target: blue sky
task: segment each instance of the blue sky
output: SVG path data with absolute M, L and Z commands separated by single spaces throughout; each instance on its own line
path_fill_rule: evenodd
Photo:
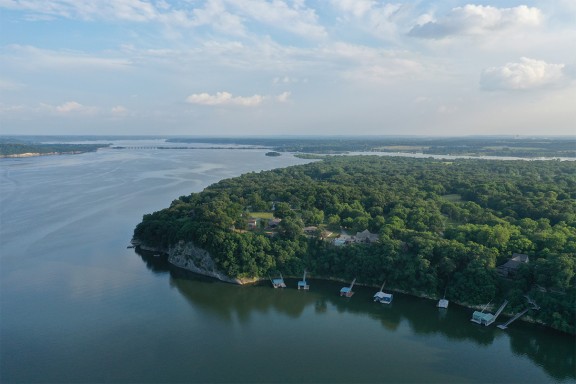
M 361 0 L 30 0 L 0 0 L 0 134 L 151 134 L 227 136 L 261 135 L 483 135 L 503 134 L 526 135 L 575 135 L 576 129 L 576 0 L 466 2 L 457 0 L 396 2 Z

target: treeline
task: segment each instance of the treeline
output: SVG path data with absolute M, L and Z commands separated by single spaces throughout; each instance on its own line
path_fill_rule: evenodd
M 271 171 L 248 174 L 216 183 L 202 192 L 180 197 L 168 208 L 145 216 L 133 234 L 146 244 L 165 248 L 181 240 L 193 242 L 211 252 L 220 268 L 232 277 L 264 277 L 281 272 L 285 275 L 301 275 L 303 268 L 316 276 L 350 279 L 356 277 L 359 283 L 378 285 L 386 279 L 387 287 L 419 295 L 440 296 L 446 291 L 449 299 L 466 304 L 483 304 L 506 297 L 510 301 L 509 310 L 518 311 L 527 306 L 523 294 L 529 294 L 543 309 L 531 314 L 535 319 L 562 331 L 575 333 L 576 213 L 576 168 L 573 162 L 547 161 L 525 161 L 441 160 L 362 156 L 358 157 L 331 157 L 310 164 Z M 352 233 L 367 229 L 380 235 L 377 244 L 355 244 L 338 247 L 322 237 L 342 229 Z M 250 212 L 272 211 L 281 221 L 273 232 L 245 230 Z M 509 259 L 514 252 L 530 255 L 530 262 L 519 269 L 514 279 L 500 279 L 495 268 Z M 304 235 L 304 226 L 317 226 L 319 230 L 316 236 Z
M 266 146 L 278 151 L 287 152 L 323 153 L 323 154 L 354 152 L 415 152 L 427 154 L 444 155 L 499 156 L 534 158 L 541 157 L 576 157 L 576 138 L 572 137 L 549 138 L 535 137 L 518 138 L 512 137 L 480 137 L 446 138 L 396 137 L 333 137 L 311 138 L 169 138 L 167 142 L 236 144 Z
M 19 155 L 29 153 L 45 154 L 56 153 L 60 154 L 69 153 L 80 153 L 96 151 L 98 148 L 107 147 L 109 144 L 42 144 L 26 143 L 6 142 L 4 143 L 0 143 L 0 156 L 5 157 Z

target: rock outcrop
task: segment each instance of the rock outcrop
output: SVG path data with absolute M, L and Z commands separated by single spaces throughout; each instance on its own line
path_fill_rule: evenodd
M 218 269 L 214 260 L 208 251 L 198 247 L 190 242 L 181 241 L 175 245 L 170 247 L 168 251 L 150 247 L 143 244 L 138 245 L 143 249 L 167 254 L 167 258 L 168 262 L 177 267 L 185 269 L 195 273 L 214 278 L 226 282 L 236 284 L 246 284 L 253 283 L 260 280 L 256 278 L 248 279 L 242 279 L 229 277 Z

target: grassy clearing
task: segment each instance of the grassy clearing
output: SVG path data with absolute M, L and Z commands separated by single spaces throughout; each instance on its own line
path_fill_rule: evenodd
M 250 217 L 254 218 L 267 219 L 272 219 L 273 217 L 273 213 L 271 212 L 251 212 L 250 215 Z
M 384 146 L 376 147 L 375 150 L 396 151 L 401 151 L 399 152 L 406 151 L 422 151 L 429 148 L 428 146 L 418 146 L 398 145 L 391 145 L 389 146 Z
M 450 194 L 446 195 L 440 196 L 444 199 L 451 202 L 461 202 L 462 200 L 462 199 L 461 195 L 457 194 Z

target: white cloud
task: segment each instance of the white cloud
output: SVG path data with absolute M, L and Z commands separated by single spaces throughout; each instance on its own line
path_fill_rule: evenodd
M 264 99 L 264 97 L 260 95 L 255 95 L 246 97 L 238 96 L 234 96 L 228 92 L 218 92 L 213 95 L 206 93 L 192 94 L 186 98 L 187 103 L 211 106 L 224 105 L 235 105 L 249 107 L 257 106 L 261 104 Z
M 298 35 L 311 38 L 322 38 L 328 36 L 323 26 L 318 23 L 318 18 L 314 9 L 304 7 L 304 2 L 294 2 L 293 6 L 282 0 L 269 1 L 251 0 L 224 0 L 229 4 L 235 7 L 238 12 L 247 17 L 260 23 Z
M 444 17 L 414 26 L 408 33 L 411 36 L 423 38 L 439 39 L 452 36 L 465 35 L 482 35 L 519 27 L 532 27 L 540 25 L 543 19 L 543 15 L 539 9 L 534 7 L 528 7 L 524 5 L 512 8 L 497 8 L 492 6 L 470 5 L 454 8 Z M 426 15 L 427 19 L 431 16 Z
M 225 6 L 221 0 L 208 0 L 203 8 L 195 8 L 192 12 L 193 18 L 190 22 L 190 26 L 198 26 L 207 25 L 217 30 L 228 34 L 241 36 L 245 35 L 245 28 L 242 19 L 238 16 L 228 12 Z
M 397 32 L 398 27 L 397 23 L 403 6 L 402 4 L 385 3 L 384 4 L 371 0 L 332 0 L 331 3 L 335 9 L 341 12 L 341 19 L 348 24 L 351 24 L 365 33 L 385 39 L 393 39 Z
M 360 81 L 366 84 L 387 82 L 416 77 L 424 73 L 425 66 L 419 60 L 409 53 L 390 50 L 386 50 L 365 46 L 342 43 L 338 43 L 323 48 L 320 53 L 322 60 L 332 65 L 336 65 L 342 68 L 339 72 L 345 79 L 355 82 Z
M 53 50 L 41 49 L 33 46 L 15 45 L 9 45 L 6 54 L 2 55 L 5 64 L 12 63 L 21 68 L 27 68 L 35 70 L 46 67 L 61 69 L 65 69 L 92 70 L 96 69 L 113 70 L 120 70 L 125 69 L 133 64 L 128 60 L 123 58 L 117 58 L 99 57 L 92 54 L 62 50 L 57 51 Z
M 490 90 L 527 90 L 559 85 L 566 77 L 563 71 L 565 64 L 552 64 L 541 60 L 537 60 L 524 57 L 518 63 L 508 63 L 503 66 L 497 67 L 491 67 L 484 70 L 481 75 L 480 84 L 483 89 Z
M 111 112 L 112 114 L 117 116 L 126 114 L 128 111 L 124 106 L 119 105 L 111 108 Z
M 272 101 L 283 103 L 288 102 L 291 95 L 291 93 L 287 91 L 275 96 L 265 95 L 260 95 L 256 94 L 252 96 L 233 96 L 231 93 L 223 91 L 224 92 L 217 92 L 214 94 L 204 93 L 192 94 L 186 98 L 186 103 L 209 106 L 232 106 L 255 107 L 267 102 Z
M 286 91 L 277 96 L 276 99 L 280 102 L 286 102 L 288 101 L 291 94 L 290 92 Z
M 48 15 L 67 18 L 87 20 L 102 19 L 109 19 L 133 21 L 141 22 L 153 20 L 158 17 L 158 11 L 150 2 L 139 0 L 110 0 L 88 1 L 64 0 L 37 1 L 35 0 L 3 0 L 0 5 L 5 8 L 26 11 L 33 14 Z
M 47 106 L 52 109 L 59 114 L 65 115 L 74 113 L 79 114 L 92 114 L 98 111 L 96 107 L 88 106 L 83 105 L 75 101 L 69 101 L 55 107 Z

